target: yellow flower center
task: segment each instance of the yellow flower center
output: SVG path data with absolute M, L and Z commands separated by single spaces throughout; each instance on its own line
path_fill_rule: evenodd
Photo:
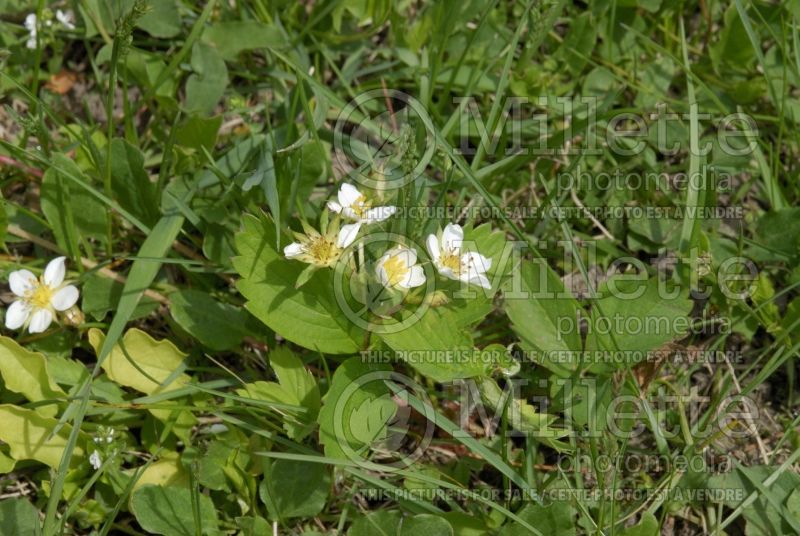
M 314 239 L 308 245 L 307 249 L 308 253 L 318 264 L 327 265 L 337 258 L 340 252 L 339 249 L 332 240 L 330 240 L 323 236 L 321 236 Z
M 399 255 L 389 257 L 384 263 L 383 266 L 387 276 L 388 282 L 391 286 L 394 286 L 401 282 L 405 277 L 409 270 L 405 263 L 401 260 Z
M 366 197 L 362 194 L 351 204 L 351 208 L 356 215 L 360 218 L 364 216 L 365 212 L 371 208 L 371 203 L 368 202 Z
M 446 267 L 453 271 L 454 274 L 458 275 L 461 270 L 461 262 L 459 257 L 456 252 L 451 251 L 447 251 L 441 255 L 439 262 L 442 267 Z
M 42 283 L 40 283 L 32 290 L 26 294 L 26 298 L 27 302 L 37 308 L 49 308 L 52 298 L 55 293 L 50 287 Z

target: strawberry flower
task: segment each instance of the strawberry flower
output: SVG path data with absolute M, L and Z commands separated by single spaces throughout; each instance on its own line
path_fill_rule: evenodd
M 51 260 L 46 267 L 43 275 L 39 278 L 29 271 L 25 269 L 14 271 L 9 276 L 9 284 L 12 291 L 18 298 L 7 309 L 5 319 L 5 326 L 9 329 L 18 329 L 27 326 L 29 333 L 39 333 L 44 332 L 55 318 L 58 312 L 66 311 L 73 307 L 79 298 L 79 292 L 77 288 L 64 282 L 66 272 L 64 256 Z
M 408 289 L 420 286 L 425 283 L 425 277 L 422 266 L 416 264 L 417 258 L 417 254 L 415 250 L 399 246 L 385 253 L 376 263 L 376 274 L 382 285 L 388 288 L 396 287 L 402 289 Z
M 487 289 L 491 288 L 491 284 L 485 274 L 491 267 L 493 260 L 477 252 L 470 252 L 460 253 L 464 236 L 462 227 L 456 224 L 447 224 L 440 237 L 434 234 L 429 235 L 427 241 L 427 249 L 430 256 L 439 273 L 449 278 L 480 286 Z
M 373 207 L 371 201 L 366 198 L 356 187 L 348 183 L 343 183 L 340 187 L 337 196 L 337 201 L 328 201 L 327 206 L 329 210 L 336 213 L 340 213 L 343 217 L 356 223 L 350 224 L 343 226 L 343 230 L 348 227 L 350 232 L 357 234 L 362 224 L 368 224 L 377 223 L 385 220 L 392 216 L 396 211 L 396 207 L 392 206 L 383 206 Z

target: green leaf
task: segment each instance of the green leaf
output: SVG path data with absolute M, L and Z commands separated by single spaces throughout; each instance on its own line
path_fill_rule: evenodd
M 234 267 L 242 278 L 237 284 L 241 294 L 248 300 L 246 307 L 256 317 L 282 337 L 296 344 L 312 350 L 332 354 L 345 354 L 357 352 L 363 343 L 364 337 L 363 331 L 349 322 L 337 305 L 332 291 L 331 270 L 320 270 L 300 289 L 294 289 L 297 276 L 304 266 L 299 262 L 286 259 L 274 249 L 275 239 L 274 226 L 266 220 L 247 215 L 242 218 L 243 230 L 236 235 L 235 242 L 240 256 L 233 259 Z
M 278 347 L 269 354 L 270 363 L 278 378 L 281 385 L 295 396 L 297 403 L 311 410 L 315 416 L 320 407 L 320 392 L 313 375 L 303 366 L 303 362 L 290 350 L 285 347 Z
M 629 527 L 623 529 L 619 532 L 620 536 L 659 536 L 660 532 L 658 521 L 652 513 L 648 512 L 644 512 L 641 517 L 640 521 L 636 525 Z
M 72 160 L 64 155 L 57 153 L 53 155 L 53 167 L 47 170 L 42 178 L 40 198 L 42 211 L 53 229 L 53 234 L 58 245 L 67 252 L 77 246 L 81 238 L 87 239 L 91 238 L 104 242 L 106 238 L 106 228 L 107 224 L 106 207 L 95 197 L 85 189 L 63 175 L 67 173 L 89 185 L 89 180 Z
M 405 519 L 402 524 L 399 531 L 399 536 L 418 536 L 422 535 L 431 536 L 453 536 L 454 532 L 453 528 L 447 520 L 441 517 L 428 514 L 418 514 L 418 515 Z
M 238 346 L 244 337 L 250 335 L 250 331 L 246 327 L 249 315 L 238 307 L 220 302 L 207 293 L 194 290 L 181 290 L 170 295 L 170 310 L 172 317 L 180 326 L 204 345 L 212 350 L 219 351 L 227 350 Z
M 512 327 L 521 340 L 520 344 L 523 349 L 534 354 L 536 362 L 557 373 L 567 374 L 576 368 L 573 352 L 579 352 L 582 346 L 578 320 L 582 309 L 554 272 L 541 260 L 536 259 L 531 262 L 522 264 L 519 271 L 519 279 L 511 278 L 504 286 L 505 309 L 512 323 Z
M 210 118 L 206 118 L 198 116 L 192 116 L 183 124 L 177 128 L 176 135 L 176 141 L 179 145 L 200 151 L 204 148 L 209 151 L 212 151 L 216 142 L 219 129 L 223 118 L 221 114 Z
M 347 360 L 336 369 L 319 415 L 320 441 L 324 446 L 326 455 L 341 459 L 349 459 L 356 458 L 368 449 L 372 443 L 383 435 L 387 423 L 396 412 L 396 405 L 387 396 L 391 393 L 384 382 L 385 376 L 366 376 L 372 373 L 391 370 L 389 366 L 364 362 L 358 356 Z M 389 404 L 395 407 L 395 411 L 389 412 Z
M 372 512 L 356 520 L 348 531 L 348 536 L 396 536 L 401 519 L 401 515 L 399 511 L 395 510 L 381 510 Z
M 55 418 L 46 417 L 35 411 L 29 410 L 6 404 L 0 406 L 0 440 L 4 441 L 9 447 L 11 457 L 18 461 L 23 460 L 35 460 L 54 468 L 58 467 L 72 428 L 68 425 L 63 425 L 55 435 L 50 436 L 58 422 Z M 79 444 L 75 447 L 71 461 L 71 467 L 76 466 L 84 456 L 84 451 L 80 444 L 84 444 L 89 439 L 83 433 L 79 432 Z
M 531 524 L 544 536 L 572 536 L 576 535 L 575 520 L 575 514 L 571 506 L 564 502 L 556 502 L 548 506 L 531 504 L 522 509 L 518 514 L 520 518 Z M 530 531 L 515 522 L 504 526 L 498 536 L 528 536 Z
M 331 479 L 328 469 L 324 464 L 286 459 L 277 459 L 272 462 L 259 488 L 259 493 L 265 504 L 274 506 L 279 520 L 300 517 L 313 517 L 319 514 L 325 506 L 330 491 Z
M 203 42 L 196 42 L 192 48 L 191 64 L 194 74 L 190 75 L 186 84 L 186 96 L 185 107 L 188 112 L 206 114 L 211 113 L 223 95 L 228 83 L 228 72 L 224 61 L 217 50 L 213 47 Z
M 191 379 L 185 374 L 175 374 L 177 369 L 183 365 L 186 354 L 177 349 L 172 342 L 165 340 L 157 341 L 141 330 L 133 328 L 126 331 L 121 344 L 115 345 L 101 366 L 110 379 L 119 384 L 149 395 L 173 390 L 181 387 Z M 90 343 L 98 354 L 105 338 L 100 330 L 93 328 L 88 333 Z M 167 379 L 171 380 L 164 384 Z
M 153 2 L 149 2 L 150 10 L 138 20 L 137 26 L 153 36 L 161 38 L 168 38 L 176 36 L 181 31 L 181 21 L 177 3 L 173 0 L 160 0 Z
M 122 295 L 124 284 L 96 273 L 87 277 L 81 289 L 82 301 L 82 311 L 98 320 L 102 320 L 107 313 L 115 309 Z M 131 320 L 138 319 L 151 313 L 159 306 L 158 302 L 147 296 L 143 296 L 135 308 L 131 316 Z
M 0 501 L 0 534 L 19 536 L 39 536 L 41 533 L 41 528 L 39 516 L 39 511 L 26 498 L 13 498 Z
M 269 25 L 254 21 L 222 21 L 214 24 L 203 32 L 203 40 L 213 45 L 218 51 L 221 57 L 228 60 L 234 59 L 239 52 L 253 49 L 279 47 L 287 45 L 288 40 L 277 26 Z
M 31 402 L 50 400 L 64 399 L 66 395 L 63 391 L 51 378 L 48 372 L 47 362 L 43 354 L 27 350 L 8 337 L 0 337 L 0 374 L 7 389 L 23 395 Z M 45 405 L 37 408 L 38 412 L 47 417 L 53 417 L 57 412 L 57 405 Z
M 601 357 L 601 363 L 605 361 L 614 368 L 630 366 L 647 358 L 647 353 L 657 349 L 666 343 L 682 337 L 687 333 L 689 325 L 688 315 L 693 305 L 686 291 L 678 291 L 655 277 L 647 280 L 638 280 L 619 276 L 609 280 L 601 291 L 604 296 L 595 302 L 588 327 L 586 349 L 590 352 L 599 352 L 602 357 L 608 352 L 616 352 L 613 359 L 605 360 Z
M 204 534 L 217 534 L 218 520 L 214 504 L 208 496 L 199 493 L 199 515 L 200 527 L 196 525 L 193 513 L 192 494 L 189 489 L 181 487 L 164 487 L 152 485 L 146 485 L 134 492 L 131 501 L 131 509 L 137 520 L 144 530 L 151 533 L 169 536 L 195 536 L 199 533 Z
M 283 425 L 291 439 L 299 440 L 309 434 L 313 428 L 320 408 L 320 396 L 319 389 L 313 376 L 305 369 L 301 360 L 297 357 L 287 347 L 278 347 L 270 353 L 270 362 L 278 377 L 280 383 L 262 381 L 246 384 L 244 388 L 236 390 L 239 395 L 257 400 L 262 400 L 303 407 L 309 411 L 298 415 L 285 415 Z
M 115 196 L 120 206 L 148 225 L 152 225 L 158 218 L 158 206 L 155 185 L 150 179 L 144 165 L 144 157 L 140 150 L 123 139 L 117 138 L 111 141 L 111 167 L 112 185 Z

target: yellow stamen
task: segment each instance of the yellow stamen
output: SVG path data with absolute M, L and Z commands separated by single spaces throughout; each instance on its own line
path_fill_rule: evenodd
M 367 210 L 371 209 L 371 203 L 368 202 L 366 197 L 362 194 L 352 203 L 350 207 L 359 218 L 363 217 Z
M 39 283 L 37 286 L 26 294 L 26 300 L 32 305 L 38 308 L 49 308 L 53 296 L 55 291 L 43 283 Z
M 444 267 L 448 268 L 453 271 L 454 274 L 458 275 L 461 270 L 461 262 L 459 257 L 455 252 L 449 251 L 442 254 L 439 261 L 440 265 Z
M 405 263 L 401 260 L 399 255 L 389 257 L 384 263 L 383 267 L 387 276 L 389 285 L 394 286 L 403 281 L 409 270 Z
M 315 238 L 308 244 L 307 249 L 309 255 L 318 263 L 324 265 L 328 264 L 337 258 L 340 252 L 339 249 L 332 240 L 330 240 L 323 236 L 320 236 Z

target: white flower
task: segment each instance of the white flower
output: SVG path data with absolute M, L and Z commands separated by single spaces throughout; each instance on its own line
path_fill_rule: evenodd
M 55 17 L 66 29 L 70 30 L 74 30 L 75 26 L 72 21 L 73 21 L 73 15 L 71 11 L 66 11 L 56 10 Z
M 18 298 L 7 309 L 5 319 L 5 326 L 9 329 L 18 329 L 27 323 L 29 333 L 43 333 L 50 325 L 58 311 L 65 311 L 74 306 L 78 299 L 79 293 L 78 289 L 72 285 L 64 284 L 65 271 L 65 257 L 61 256 L 49 262 L 41 278 L 37 279 L 35 275 L 29 271 L 24 269 L 12 272 L 9 276 L 9 284 L 12 291 Z
M 477 252 L 460 253 L 463 240 L 463 229 L 458 224 L 447 224 L 440 238 L 433 234 L 429 235 L 427 241 L 427 250 L 439 273 L 451 279 L 477 285 L 488 289 L 492 286 L 485 274 L 491 267 L 493 261 Z
M 288 259 L 293 259 L 323 267 L 331 266 L 336 263 L 344 249 L 348 247 L 355 239 L 359 229 L 347 224 L 338 230 L 338 222 L 332 224 L 324 235 L 311 228 L 306 230 L 306 234 L 294 233 L 298 241 L 292 243 L 284 247 L 284 254 Z
M 102 465 L 102 460 L 100 454 L 98 450 L 94 450 L 90 456 L 89 461 L 93 468 L 98 471 Z
M 381 283 L 386 287 L 398 287 L 402 289 L 407 289 L 420 286 L 425 283 L 425 277 L 422 266 L 416 264 L 417 258 L 417 254 L 415 250 L 399 246 L 385 253 L 376 263 L 376 274 Z
M 29 37 L 26 43 L 26 47 L 30 49 L 36 49 L 37 41 L 37 17 L 35 13 L 31 13 L 26 16 L 24 23 L 25 28 L 29 31 Z
M 368 224 L 377 223 L 385 220 L 392 216 L 396 211 L 396 207 L 392 206 L 383 206 L 373 207 L 370 201 L 355 187 L 348 183 L 343 183 L 340 187 L 337 195 L 338 201 L 328 201 L 327 206 L 332 212 L 339 213 L 344 217 L 357 223 L 342 227 L 352 227 L 356 235 L 362 224 Z

